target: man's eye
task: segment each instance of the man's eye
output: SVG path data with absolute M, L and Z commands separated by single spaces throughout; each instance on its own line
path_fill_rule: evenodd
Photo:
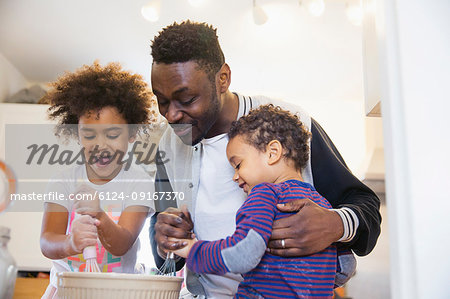
M 107 138 L 111 139 L 115 139 L 119 137 L 119 135 L 107 135 Z
M 186 101 L 181 102 L 182 105 L 188 105 L 195 101 L 196 99 L 196 97 L 194 97 Z
M 163 106 L 170 104 L 168 103 L 170 102 L 166 99 L 160 97 L 156 97 L 158 105 Z
M 92 140 L 96 137 L 94 136 L 83 136 L 83 138 L 88 140 Z

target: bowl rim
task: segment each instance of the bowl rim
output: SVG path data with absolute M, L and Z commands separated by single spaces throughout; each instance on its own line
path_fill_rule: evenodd
M 69 278 L 82 279 L 86 278 L 90 279 L 92 278 L 105 279 L 138 280 L 161 281 L 183 281 L 184 279 L 183 277 L 173 276 L 153 275 L 143 274 L 123 273 L 107 272 L 108 273 L 100 272 L 61 272 L 57 273 L 57 278 Z

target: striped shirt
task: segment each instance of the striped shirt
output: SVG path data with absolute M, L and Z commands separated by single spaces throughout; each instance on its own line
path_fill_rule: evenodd
M 244 279 L 239 286 L 236 298 L 246 297 L 285 298 L 331 298 L 336 274 L 337 260 L 336 247 L 333 245 L 318 253 L 309 256 L 288 258 L 275 256 L 265 251 L 271 235 L 273 221 L 290 216 L 292 213 L 283 213 L 277 210 L 276 205 L 300 198 L 308 198 L 320 206 L 330 209 L 331 205 L 310 184 L 296 180 L 290 180 L 277 184 L 264 183 L 255 186 L 236 215 L 236 229 L 233 235 L 224 239 L 215 241 L 199 241 L 195 243 L 190 252 L 187 261 L 187 267 L 192 271 L 198 273 L 210 273 L 222 275 L 228 272 L 239 273 L 243 274 Z

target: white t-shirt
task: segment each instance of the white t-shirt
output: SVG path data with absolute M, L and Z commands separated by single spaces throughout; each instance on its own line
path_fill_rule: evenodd
M 97 191 L 100 199 L 100 208 L 117 224 L 122 211 L 127 207 L 132 206 L 145 206 L 149 207 L 149 217 L 153 214 L 155 210 L 151 195 L 154 190 L 154 182 L 150 176 L 142 169 L 136 166 L 132 166 L 127 170 L 122 169 L 114 179 L 103 185 L 97 185 L 92 183 L 88 180 L 85 165 L 80 165 L 60 174 L 57 178 L 51 180 L 47 188 L 47 192 L 57 192 L 64 195 L 64 200 L 53 201 L 51 202 L 64 206 L 69 212 L 66 234 L 71 233 L 71 225 L 76 213 L 72 208 L 76 201 L 70 199 L 79 187 L 81 185 L 86 185 Z M 140 245 L 138 238 L 132 246 L 122 257 L 115 256 L 105 250 L 100 241 L 101 240 L 97 240 L 97 262 L 102 272 L 135 273 L 136 261 L 136 255 Z M 53 264 L 50 275 L 50 283 L 57 288 L 57 281 L 56 274 L 59 272 L 83 272 L 86 264 L 82 254 L 58 260 L 52 260 Z
M 236 212 L 242 205 L 247 195 L 239 188 L 237 188 L 237 183 L 232 180 L 235 170 L 231 167 L 223 167 L 229 165 L 226 154 L 226 147 L 229 139 L 227 134 L 222 134 L 208 139 L 201 140 L 203 150 L 200 164 L 208 166 L 200 168 L 200 181 L 196 203 L 194 218 L 194 227 L 195 233 L 198 239 L 212 241 L 232 235 L 235 230 L 235 224 Z M 227 273 L 224 275 L 202 274 L 200 280 L 204 286 L 221 286 L 218 288 L 212 288 L 204 287 L 209 298 L 232 297 L 237 290 L 237 286 L 243 280 L 241 274 Z

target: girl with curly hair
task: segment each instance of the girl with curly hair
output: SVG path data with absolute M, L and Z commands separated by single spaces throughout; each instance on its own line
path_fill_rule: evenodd
M 154 186 L 149 176 L 140 168 L 133 166 L 127 169 L 121 160 L 127 151 L 129 144 L 133 143 L 139 131 L 146 130 L 146 125 L 155 121 L 156 117 L 152 95 L 142 77 L 122 70 L 120 64 L 112 63 L 103 67 L 95 61 L 93 65 L 83 67 L 72 73 L 67 73 L 52 84 L 53 88 L 42 100 L 50 104 L 49 117 L 58 121 L 56 128 L 56 136 L 76 139 L 82 147 L 83 163 L 61 173 L 49 183 L 48 191 L 64 194 L 63 200 L 45 203 L 40 241 L 42 253 L 52 261 L 50 284 L 43 298 L 57 298 L 56 274 L 60 272 L 83 272 L 87 266 L 82 253 L 87 246 L 96 246 L 97 262 L 101 272 L 119 272 L 132 273 L 136 272 L 136 256 L 139 245 L 138 237 L 147 216 L 155 211 L 152 201 L 132 201 L 132 193 L 153 192 Z

